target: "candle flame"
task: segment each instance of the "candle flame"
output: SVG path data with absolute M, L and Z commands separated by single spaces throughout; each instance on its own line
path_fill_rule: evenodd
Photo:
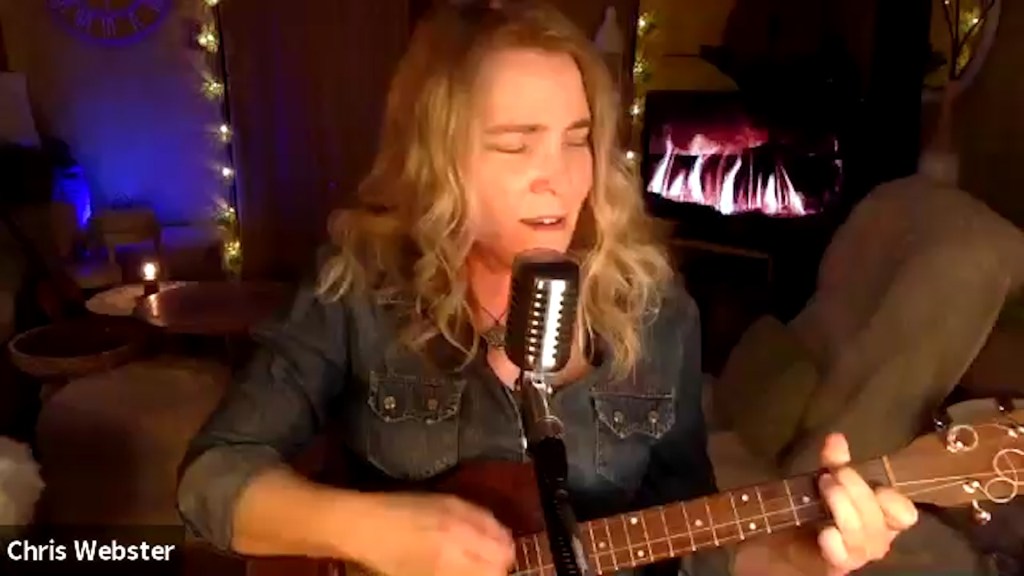
M 143 279 L 146 281 L 155 281 L 158 273 L 158 267 L 156 263 L 152 262 L 145 262 L 142 266 L 141 270 Z

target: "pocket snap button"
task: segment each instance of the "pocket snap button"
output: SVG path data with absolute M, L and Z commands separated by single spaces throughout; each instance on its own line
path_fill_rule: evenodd
M 391 396 L 386 396 L 383 401 L 384 408 L 389 411 L 394 410 L 397 404 L 395 397 Z
M 613 422 L 617 424 L 622 424 L 624 421 L 624 414 L 620 411 L 617 410 L 613 412 Z
M 651 410 L 648 415 L 648 418 L 651 424 L 656 424 L 658 421 L 660 416 L 659 413 L 655 410 Z
M 433 411 L 437 409 L 439 404 L 438 400 L 435 398 L 429 398 L 427 401 L 426 405 L 428 410 Z

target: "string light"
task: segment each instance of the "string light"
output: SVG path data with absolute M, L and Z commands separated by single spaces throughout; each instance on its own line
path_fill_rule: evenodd
M 214 222 L 220 232 L 222 243 L 222 267 L 229 276 L 237 277 L 241 274 L 242 254 L 237 206 L 235 170 L 232 166 L 233 149 L 232 145 L 233 133 L 230 123 L 230 113 L 225 59 L 223 54 L 219 10 L 221 0 L 201 0 L 205 6 L 204 20 L 195 39 L 197 45 L 206 53 L 207 69 L 204 73 L 201 91 L 206 98 L 219 103 L 222 121 L 216 128 L 215 132 L 218 139 L 224 146 L 224 159 L 218 167 L 218 173 L 226 188 L 217 194 Z
M 629 114 L 632 126 L 631 141 L 631 146 L 635 148 L 643 145 L 640 141 L 648 87 L 652 77 L 652 70 L 648 57 L 649 41 L 656 28 L 656 15 L 652 12 L 643 12 L 638 17 L 636 25 L 636 47 L 632 69 L 634 98 L 629 108 Z M 634 166 L 639 158 L 639 154 L 633 148 L 626 152 L 626 159 L 629 164 Z
M 203 83 L 202 90 L 203 94 L 210 100 L 218 100 L 224 97 L 225 91 L 225 87 L 223 83 L 213 79 L 206 79 Z
M 946 68 L 944 76 L 947 82 L 959 79 L 966 69 L 973 57 L 979 35 L 978 33 L 984 25 L 989 12 L 994 6 L 997 0 L 944 0 L 943 4 L 942 15 L 946 23 L 947 32 L 949 36 L 949 52 L 943 55 Z

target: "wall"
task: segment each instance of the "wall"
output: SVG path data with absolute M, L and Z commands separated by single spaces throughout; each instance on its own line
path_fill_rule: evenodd
M 652 70 L 650 90 L 735 90 L 734 82 L 710 64 L 696 56 L 702 45 L 717 45 L 721 43 L 728 17 L 734 6 L 735 0 L 641 0 L 641 10 L 656 15 L 657 32 L 651 36 L 648 45 Z
M 217 108 L 198 93 L 201 54 L 188 48 L 189 19 L 197 17 L 201 0 L 174 0 L 175 12 L 164 19 L 158 29 L 138 42 L 121 47 L 101 47 L 73 36 L 57 26 L 44 1 L 0 0 L 0 12 L 10 69 L 26 74 L 40 131 L 67 141 L 75 158 L 83 165 L 92 191 L 94 209 L 113 203 L 150 203 L 166 224 L 208 219 L 214 194 L 221 192 L 214 168 L 221 149 L 209 131 L 217 125 Z
M 806 31 L 820 30 L 819 20 L 829 20 L 844 31 L 845 48 L 866 71 L 871 54 L 873 6 L 863 0 L 833 0 L 826 13 L 820 0 L 640 0 L 640 10 L 656 14 L 657 30 L 648 43 L 653 72 L 650 90 L 732 90 L 736 88 L 732 80 L 698 56 L 702 46 L 718 46 L 723 44 L 731 13 L 739 4 L 752 22 L 738 24 L 732 34 L 750 33 L 765 41 L 764 35 L 774 28 L 779 39 L 775 42 L 780 50 L 800 53 L 807 43 L 816 43 L 820 39 Z M 761 25 L 768 20 L 774 22 L 774 27 Z
M 1024 225 L 1024 172 L 1020 169 L 1024 162 L 1024 75 L 1020 74 L 1024 67 L 1024 4 L 1018 0 L 1004 0 L 995 42 L 977 77 L 958 99 L 955 111 L 956 139 L 961 155 L 961 186 L 986 202 L 1003 215 L 1019 225 Z

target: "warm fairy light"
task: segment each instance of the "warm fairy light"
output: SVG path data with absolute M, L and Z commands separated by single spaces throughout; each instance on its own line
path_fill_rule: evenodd
M 640 146 L 641 131 L 645 109 L 646 96 L 652 74 L 649 58 L 648 43 L 657 26 L 657 16 L 652 12 L 648 11 L 640 14 L 637 19 L 636 26 L 636 44 L 632 69 L 633 90 L 634 98 L 628 109 L 628 113 L 632 123 L 631 146 Z M 629 164 L 635 166 L 639 157 L 635 151 L 631 150 L 626 153 L 626 159 Z
M 199 46 L 211 53 L 217 52 L 219 48 L 219 38 L 215 27 L 210 24 L 204 24 L 201 29 L 196 39 Z
M 225 92 L 225 86 L 220 82 L 213 79 L 208 79 L 203 82 L 202 91 L 203 93 L 208 99 L 213 100 L 219 99 L 223 97 Z
M 159 267 L 157 263 L 152 261 L 145 261 L 141 267 L 141 274 L 144 281 L 148 282 L 152 282 L 156 280 L 159 272 Z
M 229 123 L 226 94 L 227 88 L 225 79 L 218 76 L 218 71 L 223 74 L 223 60 L 217 65 L 212 65 L 205 74 L 201 90 L 202 94 L 211 101 L 221 102 L 222 121 L 216 128 L 216 136 L 225 146 L 226 159 L 219 161 L 217 171 L 229 190 L 217 196 L 217 209 L 214 215 L 214 220 L 221 233 L 222 243 L 223 267 L 231 276 L 237 276 L 241 270 L 241 247 L 236 209 L 232 204 L 234 196 L 229 188 L 234 186 L 235 173 L 231 156 L 231 142 L 233 138 L 233 131 Z M 197 44 L 210 55 L 208 63 L 213 64 L 213 54 L 223 58 L 221 47 L 222 38 L 218 27 L 215 9 L 221 4 L 221 0 L 203 0 L 207 8 L 205 21 L 196 37 Z

